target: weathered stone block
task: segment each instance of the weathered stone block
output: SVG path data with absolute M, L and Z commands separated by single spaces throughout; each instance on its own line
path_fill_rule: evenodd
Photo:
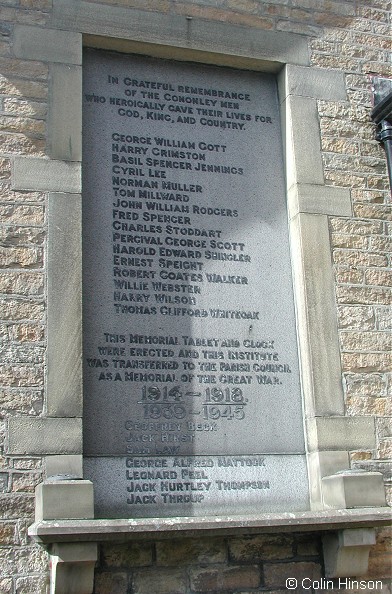
M 302 534 L 296 535 L 295 539 L 295 543 L 297 554 L 298 555 L 307 557 L 312 556 L 316 557 L 320 554 L 321 546 L 321 540 L 319 534 L 308 533 L 306 534 Z
M 7 95 L 12 95 L 18 97 L 29 97 L 33 99 L 45 99 L 47 95 L 47 84 L 43 82 L 28 80 L 15 79 L 6 77 L 2 78 L 0 76 L 0 93 Z
M 381 306 L 375 308 L 376 322 L 377 326 L 379 330 L 385 330 L 392 329 L 392 319 L 391 310 L 390 306 Z
M 354 206 L 354 215 L 359 218 L 370 219 L 375 219 L 392 220 L 392 213 L 390 207 L 386 205 L 378 204 L 363 204 L 359 203 Z
M 3 227 L 0 232 L 0 241 L 5 244 L 12 245 L 34 244 L 41 245 L 43 244 L 45 235 L 45 231 L 43 229 L 28 227 L 23 227 L 14 225 L 16 226 Z
M 79 480 L 60 480 L 51 482 L 47 481 L 36 486 L 36 503 L 35 520 L 36 522 L 48 519 L 63 519 L 94 518 L 93 487 L 91 481 Z
M 24 388 L 20 389 L 6 389 L 0 390 L 0 409 L 5 412 L 16 411 L 19 413 L 29 414 L 39 414 L 42 410 L 43 393 L 39 390 L 35 391 Z
M 375 447 L 375 430 L 374 419 L 369 417 L 332 417 L 320 417 L 307 420 L 308 425 L 309 445 L 311 451 L 333 450 L 346 451 L 360 449 L 371 449 Z
M 44 120 L 39 120 L 16 116 L 6 115 L 8 116 L 0 116 L 0 130 L 4 130 L 6 132 L 12 132 L 29 134 L 36 135 L 42 137 L 45 133 L 46 128 Z
M 34 514 L 34 496 L 29 494 L 12 494 L 8 493 L 0 496 L 0 514 L 3 519 L 15 519 L 23 517 L 27 517 L 32 518 Z
M 371 451 L 353 451 L 349 453 L 350 460 L 351 462 L 367 460 L 372 460 L 373 456 L 373 452 Z
M 361 416 L 365 415 L 380 416 L 392 416 L 392 401 L 390 397 L 379 397 L 371 395 L 373 396 L 348 396 L 346 400 L 347 414 L 353 416 Z
M 83 465 L 82 454 L 77 455 L 54 455 L 45 457 L 45 461 L 46 477 L 48 478 L 55 475 L 68 475 L 79 479 L 83 478 Z
M 81 64 L 81 34 L 75 32 L 54 30 L 22 25 L 17 25 L 14 30 L 14 38 L 13 51 L 16 57 L 21 58 L 73 64 Z
M 5 58 L 0 58 L 0 70 L 3 75 L 7 75 L 16 76 L 24 78 L 39 79 L 46 80 L 48 73 L 48 66 L 40 61 L 24 60 Z
M 285 587 L 287 579 L 296 580 L 293 583 L 301 584 L 303 579 L 307 579 L 310 583 L 321 578 L 321 568 L 319 564 L 312 562 L 307 562 L 296 562 L 275 564 L 269 563 L 264 564 L 264 586 L 269 588 L 276 587 Z
M 13 591 L 13 581 L 11 577 L 6 577 L 8 578 L 0 578 L 0 591 L 4 593 L 5 594 L 11 594 Z
M 172 568 L 170 569 L 139 570 L 133 572 L 132 579 L 132 586 L 134 594 L 152 594 L 152 592 L 158 592 L 161 594 L 183 594 L 187 588 L 187 578 L 185 570 Z
M 0 383 L 13 387 L 39 387 L 43 386 L 43 368 L 32 364 L 28 364 L 14 363 L 0 366 Z M 24 449 L 23 452 L 14 452 L 17 453 L 25 453 Z M 13 423 L 12 418 L 9 422 Z
M 2 293 L 25 295 L 42 295 L 44 286 L 44 278 L 42 273 L 36 272 L 34 275 L 29 272 L 11 272 L 0 273 L 0 289 Z
M 307 415 L 343 414 L 344 410 L 340 358 L 337 330 L 336 305 L 329 241 L 329 231 L 327 217 L 322 215 L 300 214 L 292 222 L 292 247 L 293 259 L 299 264 L 294 269 L 298 317 L 298 331 L 301 348 L 302 379 Z
M 45 592 L 48 585 L 48 581 L 45 575 L 40 576 L 36 576 L 20 577 L 16 578 L 15 582 L 16 592 L 22 592 L 25 594 L 36 594 L 39 592 Z
M 367 473 L 349 471 L 345 473 L 324 477 L 322 481 L 323 500 L 327 508 L 344 509 L 348 509 L 358 507 L 381 507 L 386 505 L 382 473 L 372 472 Z
M 345 101 L 347 97 L 343 73 L 336 71 L 298 66 L 289 63 L 285 68 L 284 83 L 280 88 L 282 96 L 292 95 L 310 97 L 333 101 Z
M 48 414 L 55 416 L 82 416 L 82 376 L 81 289 L 81 197 L 77 195 L 59 194 L 49 194 L 48 233 L 48 303 L 47 324 L 48 342 L 47 397 Z M 67 357 L 63 356 L 67 351 Z
M 371 304 L 382 304 L 389 305 L 391 302 L 391 291 L 389 288 L 379 287 L 337 287 L 337 298 L 340 303 L 345 303 L 362 304 L 366 305 Z
M 392 579 L 392 565 L 391 561 L 392 539 L 392 530 L 390 526 L 387 526 L 376 530 L 376 544 L 371 547 L 369 554 L 369 563 L 368 576 L 380 579 L 381 578 L 386 579 L 387 581 Z
M 392 367 L 392 353 L 362 353 L 344 353 L 342 358 L 343 362 L 343 370 L 358 373 L 389 372 Z
M 3 107 L 4 105 L 4 112 L 8 114 L 19 115 L 27 117 L 27 116 L 39 118 L 45 118 L 47 111 L 47 107 L 45 103 L 36 101 L 33 101 L 29 99 L 20 99 L 13 97 L 8 97 L 4 99 Z
M 354 267 L 358 266 L 365 267 L 370 267 L 375 266 L 382 267 L 387 266 L 387 258 L 385 255 L 363 252 L 352 250 L 347 250 L 335 249 L 333 253 L 333 259 L 335 263 Z M 351 302 L 355 305 L 357 303 L 355 300 Z M 364 304 L 367 304 L 366 300 Z
M 11 172 L 11 163 L 9 158 L 5 158 L 4 157 L 0 158 L 0 179 L 3 180 L 7 180 L 10 178 Z M 0 83 L 0 87 L 1 89 L 1 85 Z
M 45 203 L 46 199 L 46 195 L 44 192 L 20 191 L 21 192 L 12 191 L 9 186 L 7 182 L 0 183 L 0 197 L 3 202 L 12 203 L 34 203 L 41 204 Z
M 94 586 L 94 590 L 95 594 L 123 594 L 127 591 L 129 578 L 126 572 L 101 572 L 95 574 Z
M 44 455 L 53 454 L 76 454 L 82 452 L 82 440 L 81 419 L 77 418 L 50 418 L 17 417 L 9 419 L 9 434 L 8 451 L 12 454 Z
M 353 306 L 343 305 L 338 308 L 339 322 L 340 329 L 341 328 L 361 329 L 361 331 L 372 330 L 375 326 L 375 318 L 373 308 L 369 306 Z
M 333 246 L 336 247 L 351 249 L 360 249 L 367 250 L 369 242 L 369 238 L 365 236 L 359 235 L 348 235 L 340 233 L 333 233 L 331 237 Z
M 5 268 L 35 268 L 42 267 L 43 263 L 43 253 L 42 248 L 32 247 L 15 247 L 8 246 L 0 248 L 0 257 Z
M 365 280 L 366 284 L 370 285 L 383 286 L 388 286 L 388 287 L 392 286 L 392 272 L 385 270 L 366 270 L 365 273 Z
M 20 473 L 14 472 L 12 476 L 12 492 L 29 492 L 33 493 L 36 486 L 42 478 L 41 473 L 37 472 L 28 472 Z
M 33 225 L 35 226 L 44 224 L 44 209 L 42 205 L 37 205 L 9 204 L 11 205 L 2 204 L 0 207 L 0 215 L 4 224 Z
M 387 392 L 387 379 L 384 374 L 374 373 L 348 373 L 345 375 L 346 393 L 347 395 L 352 397 L 361 396 L 385 396 Z
M 375 543 L 375 529 L 351 529 L 339 531 L 338 533 L 329 533 L 323 536 L 323 546 L 326 577 L 340 577 L 361 576 L 367 574 L 370 547 Z
M 256 565 L 242 566 L 234 566 L 202 568 L 191 568 L 191 588 L 196 591 L 210 592 L 214 592 L 218 590 L 228 591 L 237 590 L 244 590 L 248 588 L 256 588 L 260 586 L 261 580 L 260 568 Z
M 220 538 L 174 540 L 156 542 L 157 565 L 179 565 L 201 563 L 220 563 L 225 562 L 227 558 L 226 545 L 224 540 Z
M 41 458 L 37 457 L 38 458 L 24 458 L 24 457 L 19 459 L 14 457 L 13 462 L 13 466 L 15 469 L 22 470 L 37 470 L 41 468 L 42 467 Z
M 285 145 L 286 157 L 287 185 L 289 188 L 295 183 L 301 184 L 324 185 L 324 178 L 321 157 L 321 150 L 318 121 L 316 100 L 308 97 L 303 97 L 289 96 L 282 105 L 282 110 L 284 110 L 286 115 L 286 121 L 291 124 L 286 126 L 286 134 Z M 292 130 L 295 130 L 295 135 L 292 134 Z
M 388 332 L 341 332 L 340 337 L 342 346 L 344 351 L 370 351 L 374 353 L 376 351 L 385 351 L 387 352 L 392 350 L 392 335 Z
M 388 252 L 392 251 L 392 241 L 390 237 L 382 236 L 371 237 L 371 246 L 370 246 L 373 251 Z
M 8 489 L 8 481 L 9 477 L 8 473 L 0 473 L 0 492 L 6 492 Z
M 364 280 L 364 272 L 361 270 L 354 270 L 338 267 L 335 274 L 336 282 L 342 284 L 362 284 Z
M 77 193 L 81 191 L 81 172 L 79 163 L 75 163 L 60 161 L 37 158 L 31 158 L 16 156 L 14 160 L 13 179 L 13 189 L 22 190 L 32 190 Z
M 16 529 L 16 522 L 6 522 L 0 521 L 0 541 L 2 546 L 13 545 L 18 544 L 18 539 Z
M 392 437 L 388 437 L 390 438 L 385 438 L 380 440 L 378 450 L 378 454 L 380 458 L 385 459 L 392 459 Z M 392 414 L 392 409 L 391 412 Z
M 93 590 L 94 576 L 94 568 L 97 557 L 97 547 L 96 543 L 56 543 L 51 547 L 50 554 L 50 591 L 56 594 L 91 594 Z
M 234 539 L 229 542 L 229 555 L 231 560 L 238 562 L 259 562 L 263 560 L 269 560 L 288 559 L 293 556 L 293 537 L 290 535 L 275 535 L 268 534 Z
M 346 189 L 308 183 L 299 183 L 294 185 L 289 189 L 288 198 L 288 205 L 290 218 L 294 217 L 299 213 L 319 214 L 349 216 L 351 215 L 351 201 L 350 196 Z
M 330 221 L 332 229 L 337 232 L 349 234 L 353 233 L 356 234 L 365 235 L 378 234 L 383 232 L 383 224 L 378 221 L 366 221 L 351 219 L 335 219 L 335 218 Z
M 81 161 L 82 151 L 82 67 L 62 64 L 53 64 L 50 68 L 51 77 L 50 81 L 49 122 L 48 136 L 49 156 L 54 159 L 69 161 Z
M 128 569 L 136 567 L 147 566 L 152 564 L 153 554 L 153 545 L 150 543 L 109 543 L 102 545 L 101 554 L 102 561 L 104 566 L 112 568 L 124 568 Z M 173 541 L 167 541 L 170 543 Z

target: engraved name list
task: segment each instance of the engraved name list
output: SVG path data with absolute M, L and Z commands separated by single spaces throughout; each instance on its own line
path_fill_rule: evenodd
M 232 513 L 260 510 L 305 509 L 307 492 L 298 365 L 277 94 L 274 76 L 87 50 L 85 57 L 84 98 L 83 236 L 84 364 L 85 392 L 85 475 L 95 482 L 97 515 L 128 517 L 215 514 L 225 506 Z

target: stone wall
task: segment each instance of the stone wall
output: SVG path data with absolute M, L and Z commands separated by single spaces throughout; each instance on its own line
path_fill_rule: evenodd
M 390 197 L 383 150 L 374 139 L 374 127 L 369 118 L 371 107 L 370 75 L 392 76 L 389 58 L 391 7 L 390 0 L 211 0 L 104 0 L 93 3 L 97 12 L 101 6 L 125 6 L 155 12 L 236 24 L 251 28 L 298 33 L 307 37 L 313 66 L 344 72 L 348 101 L 318 103 L 325 178 L 327 184 L 351 189 L 354 218 L 329 218 L 336 279 L 336 299 L 339 318 L 341 354 L 347 416 L 375 416 L 377 449 L 351 452 L 352 467 L 382 471 L 390 503 L 392 499 L 390 464 L 392 456 L 391 357 L 391 317 L 387 310 L 391 300 L 391 217 Z M 34 487 L 44 478 L 41 458 L 7 456 L 7 418 L 14 416 L 39 416 L 45 410 L 46 280 L 45 273 L 47 197 L 44 193 L 10 190 L 14 155 L 42 157 L 49 154 L 47 101 L 50 85 L 48 62 L 16 58 L 14 25 L 51 26 L 52 0 L 0 0 L 0 210 L 1 214 L 0 289 L 3 298 L 0 317 L 1 353 L 0 376 L 0 431 L 4 444 L 0 453 L 0 593 L 45 593 L 48 567 L 46 553 L 27 539 L 27 528 L 33 519 Z M 308 577 L 318 580 L 322 575 L 319 536 L 264 536 L 180 540 L 102 546 L 96 582 L 96 593 L 232 592 L 258 591 L 283 592 L 286 577 Z M 383 528 L 371 553 L 369 579 L 390 579 L 388 530 Z M 385 582 L 383 594 L 392 592 Z
M 268 591 L 277 593 L 279 589 L 284 588 L 286 579 L 293 578 L 300 580 L 307 578 L 312 581 L 322 581 L 321 550 L 321 542 L 318 534 L 309 533 L 304 535 L 267 534 L 258 536 L 224 538 L 220 537 L 179 539 L 167 541 L 140 543 L 102 545 L 100 553 L 100 567 L 96 575 L 96 594 L 119 593 L 130 591 L 136 594 L 150 594 L 155 592 L 160 594 L 198 592 L 221 592 Z
M 372 550 L 368 575 L 358 578 L 343 578 L 331 580 L 324 577 L 321 537 L 319 533 L 267 534 L 224 538 L 220 537 L 177 539 L 154 542 L 135 542 L 131 544 L 105 544 L 100 547 L 99 563 L 95 581 L 95 594 L 124 594 L 130 592 L 134 594 L 197 594 L 213 592 L 225 593 L 234 592 L 243 594 L 253 592 L 267 592 L 271 594 L 280 594 L 290 592 L 286 585 L 295 580 L 299 587 L 295 592 L 330 592 L 334 594 L 347 590 L 355 594 L 374 591 L 384 594 L 390 594 L 388 575 L 390 541 L 387 529 L 381 529 L 378 536 L 378 543 Z
M 2 301 L 0 318 L 1 346 L 0 412 L 2 441 L 6 438 L 6 420 L 13 415 L 41 415 L 44 401 L 45 345 L 45 195 L 34 192 L 14 192 L 10 190 L 11 165 L 14 154 L 45 155 L 45 139 L 48 85 L 48 65 L 40 62 L 19 60 L 14 57 L 12 49 L 14 23 L 45 25 L 48 18 L 49 3 L 40 3 L 43 11 L 37 9 L 38 3 L 21 1 L 0 3 L 0 25 L 1 149 L 0 197 L 1 205 L 1 269 L 0 278 Z M 44 592 L 47 569 L 46 554 L 28 541 L 27 530 L 34 513 L 34 487 L 42 480 L 41 459 L 22 458 L 11 459 L 3 455 L 4 443 L 0 460 L 1 509 L 0 538 L 0 592 Z

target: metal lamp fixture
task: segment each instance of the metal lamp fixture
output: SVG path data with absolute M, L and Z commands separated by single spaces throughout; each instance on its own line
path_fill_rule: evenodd
M 378 128 L 376 139 L 383 144 L 386 154 L 389 180 L 391 189 L 392 187 L 392 90 L 391 90 L 385 94 L 385 83 L 388 83 L 388 87 L 392 87 L 392 81 L 385 79 L 377 79 L 382 80 L 383 84 L 378 87 L 375 86 L 374 94 L 375 104 L 371 114 L 371 118 Z M 381 86 L 382 91 L 378 90 Z

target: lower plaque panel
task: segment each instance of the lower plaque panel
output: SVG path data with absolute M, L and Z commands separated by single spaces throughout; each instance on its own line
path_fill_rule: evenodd
M 131 517 L 135 518 L 156 517 L 249 514 L 305 510 L 309 508 L 306 460 L 304 455 L 242 455 L 238 456 L 147 457 L 93 457 L 84 459 L 84 476 L 93 482 L 95 493 L 95 515 L 99 518 Z

